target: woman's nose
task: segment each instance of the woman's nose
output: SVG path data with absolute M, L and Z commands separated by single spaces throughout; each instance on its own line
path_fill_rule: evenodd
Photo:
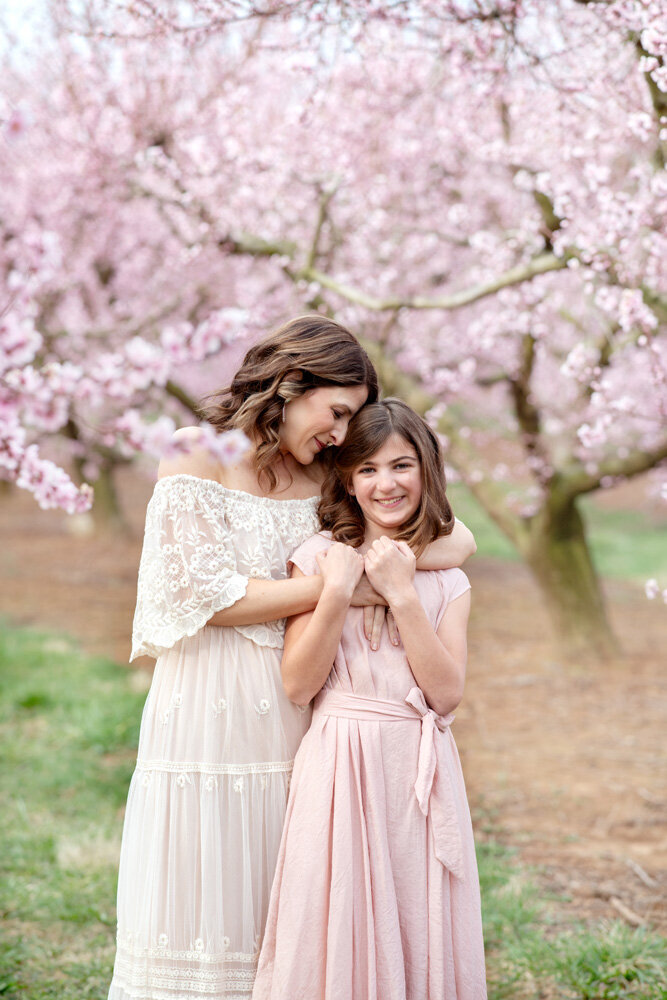
M 337 420 L 334 425 L 330 433 L 331 440 L 334 446 L 338 447 L 342 444 L 346 436 L 348 421 Z

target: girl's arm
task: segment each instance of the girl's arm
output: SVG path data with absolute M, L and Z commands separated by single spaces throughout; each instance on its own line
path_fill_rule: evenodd
M 475 553 L 477 548 L 473 534 L 458 518 L 450 535 L 440 537 L 429 544 L 417 561 L 417 568 L 421 570 L 429 570 L 446 569 L 459 567 L 471 556 Z
M 436 632 L 430 623 L 414 587 L 413 579 L 415 562 L 414 555 L 405 542 L 395 543 L 384 537 L 373 544 L 366 556 L 366 571 L 372 583 L 384 592 L 396 621 L 411 670 L 429 705 L 438 715 L 446 715 L 458 706 L 463 693 L 467 655 L 467 624 L 470 606 L 469 590 L 449 605 Z
M 350 546 L 335 542 L 328 552 L 317 555 L 323 581 L 322 593 L 314 611 L 290 618 L 287 623 L 281 669 L 283 685 L 289 699 L 300 705 L 306 705 L 322 687 L 332 668 L 352 594 L 364 567 L 364 559 Z M 297 578 L 304 576 L 296 566 L 291 573 Z

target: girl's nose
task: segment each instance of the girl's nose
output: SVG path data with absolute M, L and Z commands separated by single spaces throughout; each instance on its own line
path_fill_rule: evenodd
M 378 478 L 377 480 L 378 488 L 385 492 L 390 492 L 394 487 L 395 482 L 393 474 L 390 470 L 380 470 L 378 473 Z

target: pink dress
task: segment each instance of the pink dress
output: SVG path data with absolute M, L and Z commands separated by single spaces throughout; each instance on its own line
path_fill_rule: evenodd
M 349 609 L 332 671 L 314 703 L 313 721 L 297 753 L 267 923 L 253 995 L 254 1000 L 486 1000 L 486 989 L 479 888 L 471 822 L 459 759 L 450 727 L 453 716 L 442 718 L 429 709 L 411 671 L 402 646 L 393 647 L 384 632 L 380 648 L 373 653 L 363 635 L 362 610 Z M 416 573 L 415 585 L 432 625 L 437 628 L 448 604 L 470 588 L 461 569 Z M 302 544 L 291 558 L 307 576 L 318 572 L 315 554 L 331 546 L 330 538 L 320 533 Z

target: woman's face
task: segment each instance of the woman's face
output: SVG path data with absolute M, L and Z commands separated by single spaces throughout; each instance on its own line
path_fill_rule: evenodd
M 338 446 L 344 441 L 350 419 L 367 400 L 368 390 L 366 386 L 324 386 L 309 390 L 286 404 L 284 421 L 279 426 L 279 437 L 282 450 L 290 453 L 301 465 L 309 465 L 318 453 L 329 445 Z
M 372 541 L 383 535 L 391 536 L 410 519 L 419 507 L 422 491 L 421 465 L 415 448 L 401 435 L 393 433 L 380 449 L 353 472 L 349 491 L 355 496 L 363 514 L 366 526 L 366 541 Z

